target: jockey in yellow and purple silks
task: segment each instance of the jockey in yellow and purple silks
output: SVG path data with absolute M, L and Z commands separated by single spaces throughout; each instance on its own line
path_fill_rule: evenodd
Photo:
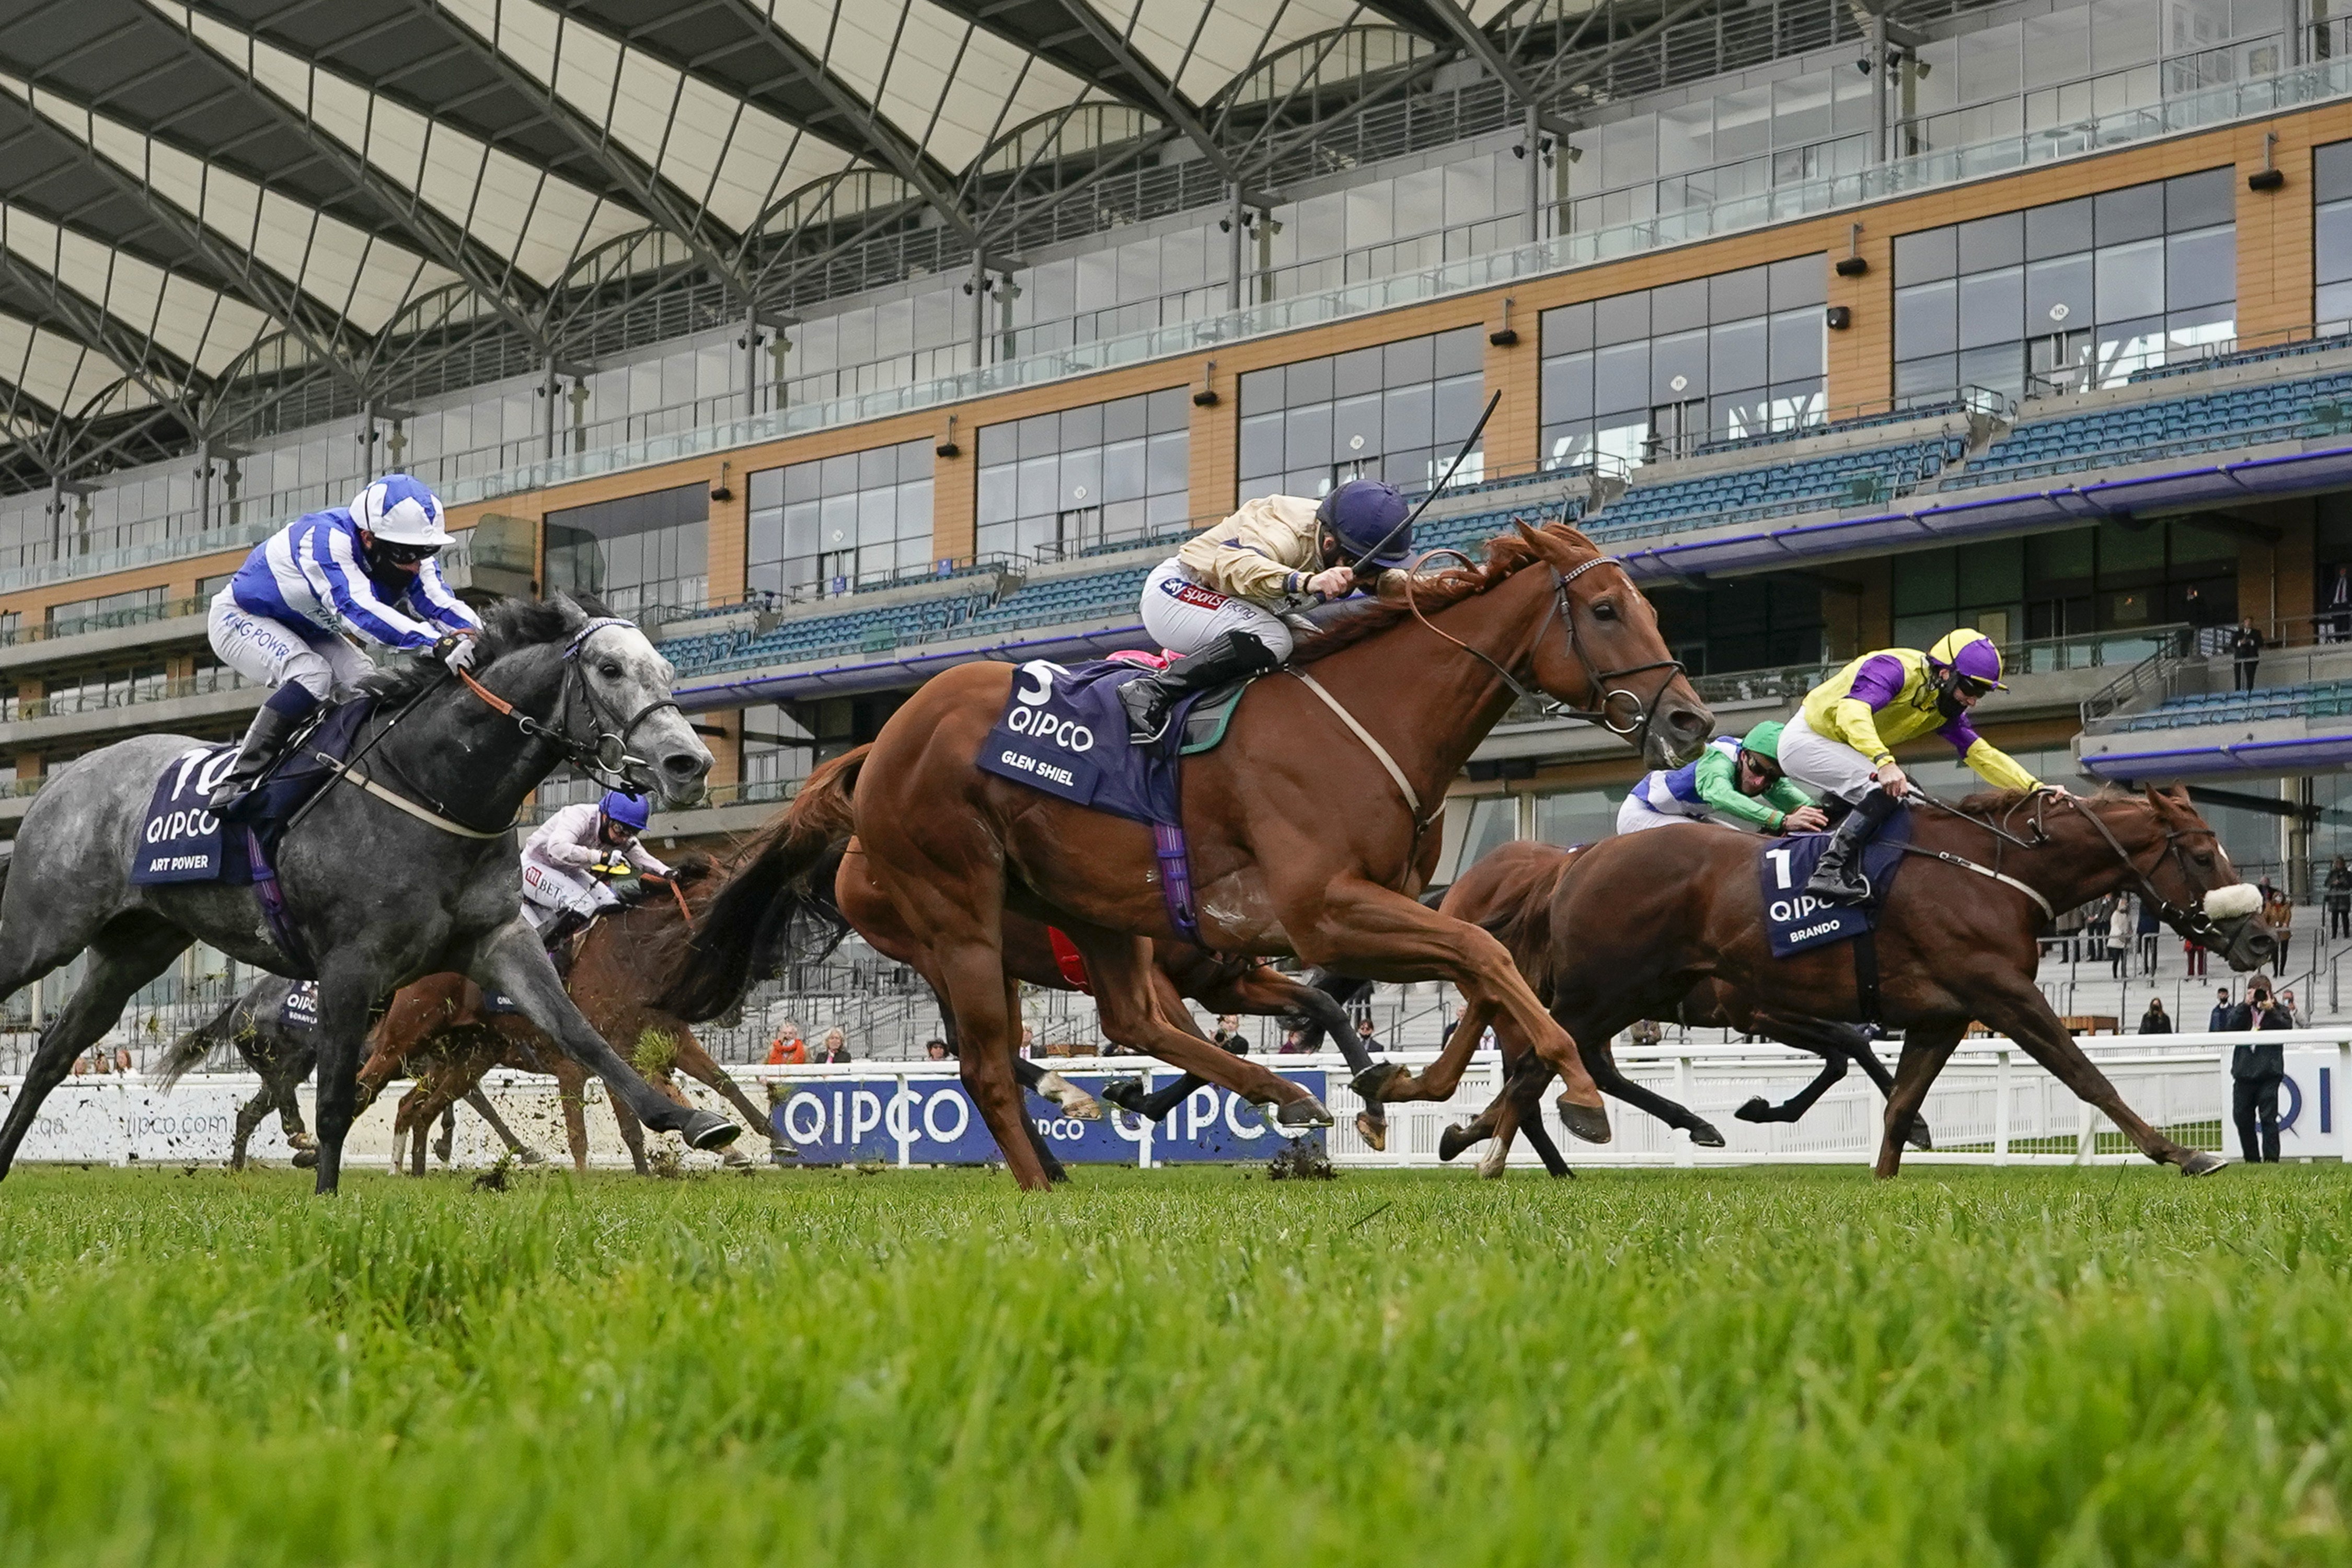
M 1853 901 L 1869 897 L 1868 884 L 1858 870 L 1860 847 L 1893 812 L 1911 786 L 1891 749 L 1932 731 L 1948 740 L 1970 768 L 1993 787 L 2031 791 L 2047 786 L 1975 731 L 1969 712 L 1989 692 L 2004 689 L 1999 648 L 1979 631 L 1961 627 L 1927 651 L 1890 648 L 1858 658 L 1812 690 L 1787 725 L 1780 743 L 1780 763 L 1790 779 L 1845 801 L 1854 808 L 1839 825 L 1805 890 L 1826 900 Z

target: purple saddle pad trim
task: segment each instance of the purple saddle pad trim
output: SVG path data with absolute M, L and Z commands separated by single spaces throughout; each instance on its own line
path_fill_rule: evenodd
M 316 967 L 291 921 L 285 898 L 259 835 L 249 826 L 245 830 L 251 880 L 260 902 L 265 922 L 275 942 L 288 961 L 287 975 L 299 980 L 316 980 Z
M 1181 826 L 1157 822 L 1152 825 L 1155 853 L 1160 870 L 1163 895 L 1172 927 L 1181 938 L 1196 945 L 1203 945 L 1193 913 L 1193 902 L 1190 877 L 1188 844 Z

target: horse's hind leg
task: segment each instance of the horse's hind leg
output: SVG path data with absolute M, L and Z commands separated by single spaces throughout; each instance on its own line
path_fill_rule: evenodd
M 236 1121 L 230 1166 L 233 1171 L 243 1171 L 247 1163 L 249 1142 L 252 1134 L 273 1109 L 274 1087 L 265 1081 L 260 1091 L 239 1107 Z
M 0 1131 L 0 1177 L 5 1176 L 47 1095 L 69 1074 L 73 1060 L 113 1026 L 134 992 L 163 973 L 193 940 L 175 928 L 144 915 L 120 917 L 89 945 L 88 971 L 69 999 L 44 1032 Z
M 551 1067 L 551 1074 L 555 1078 L 566 1131 L 567 1145 L 576 1173 L 584 1173 L 588 1168 L 588 1145 L 584 1112 L 587 1072 L 580 1064 L 560 1056 Z
M 635 1175 L 649 1176 L 652 1170 L 646 1152 L 643 1123 L 625 1099 L 616 1095 L 608 1096 L 608 1103 L 614 1116 L 619 1134 L 630 1156 Z
M 465 1103 L 485 1121 L 510 1154 L 524 1164 L 543 1163 L 543 1157 L 519 1138 L 499 1114 L 478 1081 L 467 1089 L 463 1098 Z

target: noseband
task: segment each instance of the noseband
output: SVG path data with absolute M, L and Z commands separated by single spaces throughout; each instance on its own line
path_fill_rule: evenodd
M 650 762 L 629 753 L 628 743 L 635 730 L 656 711 L 680 710 L 672 699 L 651 700 L 625 721 L 617 720 L 597 696 L 581 670 L 579 658 L 591 636 L 605 628 L 635 625 L 617 616 L 594 619 L 573 637 L 563 652 L 564 674 L 555 723 L 550 724 L 524 712 L 481 684 L 467 670 L 456 672 L 467 688 L 491 709 L 512 721 L 529 740 L 548 742 L 573 766 L 610 787 L 635 792 L 641 781 L 629 777 L 629 767 L 650 770 Z M 593 742 L 582 742 L 572 734 L 574 697 L 587 710 Z
M 2149 870 L 2142 870 L 2099 816 L 2072 795 L 2063 797 L 2095 826 L 2120 861 L 2137 881 L 2144 896 L 2166 924 L 2185 939 L 2210 949 L 2226 945 L 2230 939 L 2201 906 L 2180 906 L 2165 898 L 2152 882 L 2152 870 L 2168 856 L 2176 861 L 2185 879 L 2192 888 L 2197 881 L 2188 861 L 2183 840 L 2195 837 L 2219 838 L 2211 827 L 2191 830 L 2168 826 Z
M 1517 700 L 1538 702 L 1545 717 L 1571 717 L 1600 725 L 1622 737 L 1632 738 L 1645 755 L 1651 730 L 1666 687 L 1685 670 L 1682 661 L 1670 658 L 1611 668 L 1598 668 L 1576 636 L 1575 605 L 1568 586 L 1585 573 L 1604 564 L 1624 568 L 1614 558 L 1601 554 L 1565 572 L 1546 563 L 1555 579 L 1554 601 L 1535 637 L 1538 647 L 1553 619 L 1561 622 L 1566 647 L 1582 670 L 1598 706 L 1581 710 L 1528 687 L 1493 657 L 1435 626 L 1419 609 L 1412 596 L 1412 574 L 1433 559 L 1451 554 L 1474 571 L 1479 566 L 1465 552 L 1449 547 L 1433 550 L 1413 563 L 1405 578 L 1405 599 L 1415 618 L 1435 635 L 1489 666 Z M 1646 702 L 1629 687 L 1610 687 L 1611 681 L 1652 671 L 1664 671 Z M 1632 702 L 1634 719 L 1621 725 L 1611 711 L 1619 696 Z

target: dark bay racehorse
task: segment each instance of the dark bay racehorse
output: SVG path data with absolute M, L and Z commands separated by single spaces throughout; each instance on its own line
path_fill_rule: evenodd
M 545 604 L 508 601 L 490 611 L 470 682 L 424 658 L 367 679 L 382 703 L 360 731 L 354 783 L 332 783 L 284 837 L 275 868 L 295 934 L 316 965 L 320 987 L 319 1192 L 335 1191 L 370 1010 L 401 985 L 425 973 L 456 970 L 501 992 L 632 1104 L 647 1124 L 714 1147 L 736 1136 L 734 1124 L 708 1111 L 686 1111 L 655 1092 L 592 1030 L 568 998 L 520 908 L 520 861 L 509 826 L 528 794 L 566 760 L 685 805 L 699 799 L 711 758 L 671 701 L 672 668 L 635 627 L 561 599 Z M 158 734 L 106 746 L 70 763 L 33 801 L 0 878 L 0 998 L 89 951 L 87 975 L 46 1030 L 0 1133 L 0 1173 L 5 1173 L 46 1096 L 67 1074 L 74 1058 L 114 1024 L 129 998 L 197 940 L 275 973 L 299 968 L 271 934 L 256 888 L 200 882 L 134 887 L 129 878 L 147 805 L 160 777 L 199 743 Z
M 1606 1110 L 1569 1036 L 1546 1014 L 1495 939 L 1415 901 L 1439 848 L 1434 825 L 1446 786 L 1509 705 L 1531 686 L 1580 716 L 1606 721 L 1656 765 L 1668 765 L 1705 742 L 1713 721 L 1662 643 L 1650 605 L 1622 570 L 1574 529 L 1558 523 L 1499 537 L 1482 565 L 1415 575 L 1394 601 L 1340 608 L 1296 654 L 1292 670 L 1262 679 L 1243 697 L 1222 747 L 1187 761 L 1182 795 L 1199 931 L 1214 952 L 1281 954 L 1377 980 L 1442 978 L 1517 1023 L 1540 1056 L 1567 1079 L 1581 1136 L 1606 1138 Z M 1006 707 L 1015 668 L 985 662 L 947 670 L 917 692 L 886 724 L 856 783 L 853 820 L 871 879 L 905 925 L 916 967 L 946 1000 L 962 1041 L 961 1076 L 1022 1185 L 1041 1189 L 1048 1178 L 1023 1132 L 1022 1108 L 1009 1066 L 1019 1003 L 1004 961 L 1006 910 L 1063 929 L 1084 957 L 1110 1039 L 1187 1068 L 1193 1041 L 1160 1014 L 1151 981 L 1151 942 L 1177 937 L 1161 890 L 1152 830 L 1009 783 L 975 766 L 982 740 Z M 1328 1120 L 1307 1091 L 1276 1079 L 1279 1123 L 1305 1128 Z M 803 875 L 828 846 L 813 833 L 768 869 L 781 882 Z M 1215 1081 L 1244 1058 L 1192 1068 Z M 758 920 L 773 881 L 740 912 Z M 723 894 L 708 924 L 730 912 Z
M 2037 986 L 2038 934 L 2058 910 L 2130 889 L 2185 938 L 2220 952 L 2238 971 L 2255 970 L 2276 951 L 2255 890 L 2241 882 L 2215 835 L 2179 791 L 2080 797 L 1990 791 L 1950 807 L 1913 811 L 1910 855 L 1889 891 L 1875 932 L 1877 1015 L 1906 1036 L 1885 1110 L 1877 1174 L 1896 1174 L 1906 1138 L 1928 1089 L 1974 1020 L 2007 1037 L 2108 1119 L 2149 1158 L 2196 1176 L 2221 1168 L 2221 1157 L 2185 1147 L 2139 1118 L 2076 1045 Z M 1643 1016 L 1654 1016 L 1701 980 L 1717 981 L 1754 1005 L 1857 1021 L 1864 1016 L 1853 941 L 1774 959 L 1767 938 L 1753 839 L 1727 833 L 1670 830 L 1612 838 L 1588 848 L 1549 896 L 1552 1003 L 1580 1038 L 1604 1039 Z M 1473 1125 L 1473 1135 L 1496 1134 L 1533 1110 L 1549 1067 L 1523 1055 L 1502 1097 Z M 1474 1002 L 1454 1038 L 1474 1040 L 1485 1009 Z
M 1565 848 L 1537 841 L 1515 841 L 1498 847 L 1456 878 L 1439 905 L 1444 913 L 1486 929 L 1502 942 L 1538 997 L 1552 1006 L 1556 992 L 1555 956 L 1563 947 L 1551 928 L 1552 911 L 1560 883 L 1591 847 Z M 1821 1074 L 1785 1105 L 1776 1107 L 1758 1096 L 1734 1113 L 1750 1122 L 1794 1122 L 1855 1064 L 1886 1093 L 1893 1079 L 1861 1030 L 1851 1025 L 1757 1006 L 1721 981 L 1701 980 L 1660 1017 L 1672 1017 L 1690 1026 L 1727 1028 L 1761 1036 L 1826 1058 Z M 1603 1091 L 1689 1132 L 1698 1147 L 1723 1147 L 1726 1142 L 1718 1130 L 1689 1110 L 1623 1076 L 1613 1057 L 1613 1039 L 1579 1037 L 1580 1054 Z M 1373 1089 L 1389 1102 L 1443 1101 L 1454 1095 L 1468 1057 L 1448 1054 L 1418 1075 L 1390 1063 Z M 1457 1127 L 1442 1134 L 1438 1152 L 1450 1161 L 1466 1146 L 1466 1130 Z M 1507 1021 L 1496 1026 L 1497 1038 L 1513 1059 L 1525 1048 Z M 1916 1148 L 1930 1147 L 1925 1120 L 1916 1118 L 1908 1137 Z M 1489 1173 L 1499 1173 L 1507 1141 L 1498 1139 L 1486 1163 Z M 1539 1134 L 1533 1139 L 1549 1166 L 1558 1158 Z M 1696 823 L 1666 831 L 1735 832 Z

